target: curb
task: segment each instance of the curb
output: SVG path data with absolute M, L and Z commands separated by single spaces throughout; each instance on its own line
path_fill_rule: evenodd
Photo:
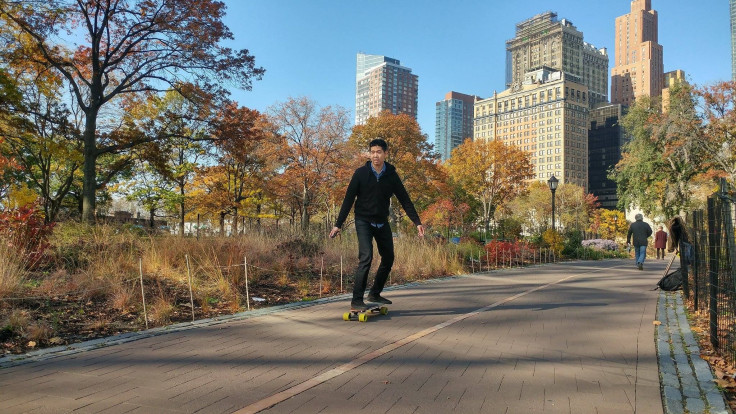
M 661 323 L 656 329 L 656 341 L 663 405 L 665 414 L 690 413 L 731 414 L 730 410 L 721 391 L 717 388 L 710 367 L 700 356 L 700 349 L 694 337 L 687 319 L 681 291 L 671 292 L 661 291 L 658 299 L 657 318 Z

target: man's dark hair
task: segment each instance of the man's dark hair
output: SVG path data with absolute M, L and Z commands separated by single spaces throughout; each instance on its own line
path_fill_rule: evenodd
M 372 140 L 369 145 L 369 149 L 375 146 L 379 146 L 381 147 L 383 151 L 387 151 L 388 147 L 388 145 L 386 141 L 380 138 L 378 138 Z

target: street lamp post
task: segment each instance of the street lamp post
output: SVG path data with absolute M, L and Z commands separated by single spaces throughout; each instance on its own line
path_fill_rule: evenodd
M 555 231 L 555 192 L 557 188 L 558 184 L 558 179 L 553 175 L 548 179 L 548 183 L 552 196 L 552 230 Z
M 616 240 L 617 230 L 617 219 L 618 219 L 617 215 L 614 215 L 613 218 L 614 224 L 613 239 Z

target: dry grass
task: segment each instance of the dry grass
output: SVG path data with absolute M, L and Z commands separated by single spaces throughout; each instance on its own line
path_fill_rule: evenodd
M 151 305 L 147 308 L 149 320 L 160 326 L 166 325 L 171 323 L 171 317 L 174 313 L 175 307 L 170 299 L 162 296 L 158 296 L 153 299 Z
M 25 259 L 26 255 L 25 250 L 16 248 L 13 244 L 10 236 L 6 234 L 0 234 L 0 298 L 13 296 L 21 291 L 28 275 L 27 266 L 28 264 Z
M 99 331 L 103 330 L 108 327 L 112 324 L 112 319 L 109 317 L 102 317 L 95 319 L 88 322 L 84 325 L 85 329 L 93 331 Z
M 138 299 L 138 296 L 133 288 L 122 286 L 115 286 L 113 290 L 109 296 L 109 303 L 112 308 L 117 310 L 123 313 L 127 313 Z
M 24 332 L 30 324 L 31 320 L 31 316 L 28 311 L 19 309 L 12 309 L 9 314 L 2 324 L 2 328 L 7 328 L 14 332 Z
M 55 266 L 42 274 L 34 274 L 35 288 L 25 290 L 23 294 L 53 298 L 64 298 L 105 303 L 122 314 L 141 311 L 139 273 L 142 266 L 149 316 L 158 326 L 169 323 L 175 312 L 176 299 L 188 294 L 190 272 L 196 314 L 207 314 L 216 308 L 236 312 L 242 309 L 245 292 L 244 259 L 248 260 L 248 282 L 252 290 L 260 285 L 297 294 L 301 299 L 340 293 L 340 265 L 342 261 L 343 291 L 349 291 L 352 286 L 348 283 L 357 263 L 357 242 L 354 235 L 348 234 L 338 239 L 304 242 L 293 237 L 253 235 L 234 237 L 186 238 L 170 235 L 150 236 L 135 229 L 105 225 L 89 226 L 77 223 L 60 223 L 50 238 L 50 256 Z M 463 267 L 454 248 L 417 239 L 413 236 L 403 236 L 395 240 L 396 259 L 391 278 L 392 284 L 460 273 Z M 0 247 L 0 296 L 19 291 L 27 277 L 22 264 L 10 261 L 15 255 L 3 254 Z M 372 272 L 376 271 L 380 258 L 376 250 Z M 320 290 L 320 268 L 323 276 Z M 189 270 L 185 257 L 189 257 Z
M 25 337 L 30 341 L 41 343 L 46 343 L 54 334 L 54 330 L 48 323 L 44 322 L 37 322 L 31 324 L 27 327 Z

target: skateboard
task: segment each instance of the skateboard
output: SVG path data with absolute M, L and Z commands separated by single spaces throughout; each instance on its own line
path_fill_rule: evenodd
M 388 313 L 388 308 L 385 306 L 370 304 L 367 310 L 359 310 L 351 309 L 350 311 L 343 314 L 343 320 L 346 321 L 357 320 L 361 322 L 367 322 L 370 315 L 374 315 L 378 314 L 385 315 Z

